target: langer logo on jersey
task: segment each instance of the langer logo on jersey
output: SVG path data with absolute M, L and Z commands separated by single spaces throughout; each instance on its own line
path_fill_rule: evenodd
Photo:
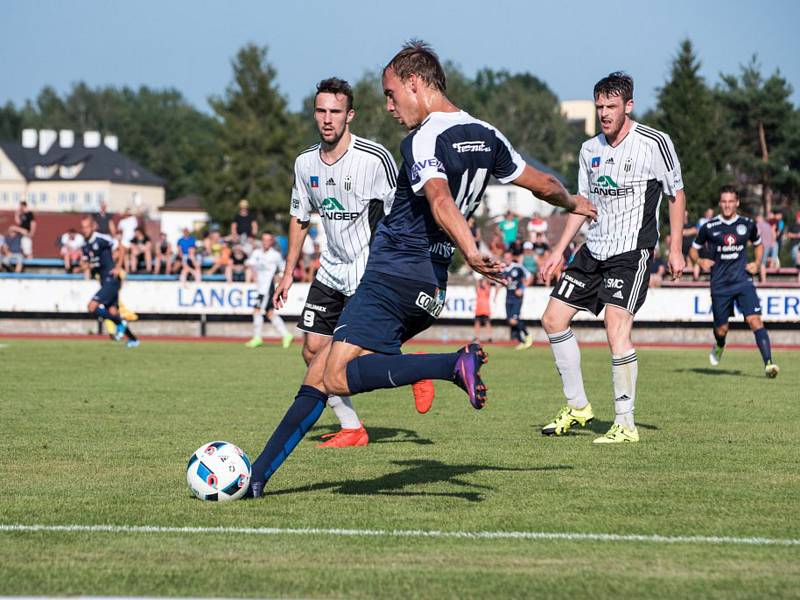
M 632 186 L 628 187 L 620 187 L 610 175 L 603 175 L 598 177 L 594 186 L 592 192 L 599 195 L 621 197 L 634 194 L 634 189 Z
M 323 199 L 320 208 L 320 217 L 335 220 L 354 220 L 358 218 L 360 214 L 359 212 L 348 212 L 340 202 L 335 197 L 328 197 Z

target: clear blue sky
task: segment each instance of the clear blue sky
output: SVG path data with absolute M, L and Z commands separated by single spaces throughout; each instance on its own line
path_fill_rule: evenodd
M 778 68 L 794 87 L 793 102 L 800 105 L 800 0 L 674 0 L 659 2 L 640 0 L 573 1 L 435 0 L 402 3 L 361 0 L 318 1 L 102 0 L 4 0 L 0 44 L 0 104 L 10 100 L 18 105 L 35 97 L 45 84 L 63 92 L 80 79 L 91 85 L 176 87 L 197 107 L 208 111 L 207 96 L 222 93 L 231 78 L 230 60 L 247 41 L 268 45 L 281 90 L 295 110 L 319 79 L 335 74 L 355 81 L 366 70 L 378 68 L 410 37 L 420 37 L 432 43 L 442 58 L 455 61 L 469 76 L 484 66 L 516 72 L 529 71 L 544 80 L 561 99 L 590 98 L 593 83 L 611 70 L 624 69 L 635 77 L 638 112 L 654 106 L 657 87 L 663 84 L 680 39 L 688 36 L 695 44 L 708 82 L 718 82 L 720 72 L 733 73 L 756 52 L 766 74 Z

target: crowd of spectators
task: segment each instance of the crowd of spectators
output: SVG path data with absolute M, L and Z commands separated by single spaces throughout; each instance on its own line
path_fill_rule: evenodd
M 21 201 L 14 215 L 14 223 L 10 225 L 5 235 L 0 234 L 0 266 L 4 271 L 22 272 L 24 259 L 32 257 L 33 239 L 36 232 L 36 221 L 33 212 L 28 209 L 27 202 Z
M 200 281 L 204 275 L 221 275 L 229 282 L 249 282 L 255 280 L 247 266 L 247 260 L 258 242 L 259 224 L 256 218 L 250 211 L 248 201 L 241 199 L 237 212 L 234 216 L 228 235 L 224 235 L 218 225 L 212 223 L 203 237 L 185 227 L 177 240 L 170 240 L 166 232 L 161 232 L 156 240 L 151 239 L 137 216 L 127 208 L 116 224 L 105 203 L 101 204 L 99 212 L 93 215 L 99 232 L 116 238 L 124 252 L 123 265 L 126 272 L 159 275 L 177 275 L 181 282 Z M 80 262 L 84 240 L 73 228 L 62 234 L 60 243 L 65 272 L 70 273 L 80 271 L 82 267 Z M 303 258 L 294 273 L 296 281 L 311 281 L 319 267 L 320 246 L 313 235 L 306 236 L 302 254 Z M 22 261 L 18 260 L 18 268 L 21 269 Z M 317 232 L 312 228 L 312 234 Z

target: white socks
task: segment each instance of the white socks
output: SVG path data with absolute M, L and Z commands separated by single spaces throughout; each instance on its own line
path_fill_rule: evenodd
M 281 336 L 285 336 L 288 332 L 288 331 L 283 320 L 277 313 L 273 312 L 272 316 L 270 319 L 271 323 L 275 328 Z
M 621 355 L 612 355 L 612 377 L 615 400 L 615 422 L 629 429 L 635 429 L 634 416 L 634 407 L 637 373 L 638 375 L 638 363 L 635 349 L 632 349 Z
M 258 338 L 262 338 L 263 324 L 264 320 L 262 312 L 258 312 L 253 315 L 253 337 Z
M 339 420 L 343 429 L 359 429 L 361 424 L 357 414 L 354 409 L 350 397 L 343 396 L 332 395 L 328 397 L 327 404 L 333 411 Z
M 583 383 L 580 361 L 580 353 L 577 341 L 570 327 L 569 328 L 564 331 L 548 335 L 555 362 L 556 367 L 562 379 L 564 394 L 570 407 L 578 409 L 584 408 L 588 404 Z

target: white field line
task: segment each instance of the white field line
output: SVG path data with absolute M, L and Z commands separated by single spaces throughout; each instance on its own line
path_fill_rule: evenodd
M 280 535 L 374 537 L 466 539 L 501 539 L 614 542 L 640 542 L 664 544 L 684 543 L 691 544 L 724 544 L 766 546 L 800 546 L 800 539 L 783 538 L 716 536 L 683 536 L 587 533 L 507 531 L 448 531 L 426 530 L 389 530 L 314 528 L 184 527 L 104 525 L 42 525 L 0 524 L 0 533 L 9 532 L 148 534 L 226 534 L 276 536 Z

